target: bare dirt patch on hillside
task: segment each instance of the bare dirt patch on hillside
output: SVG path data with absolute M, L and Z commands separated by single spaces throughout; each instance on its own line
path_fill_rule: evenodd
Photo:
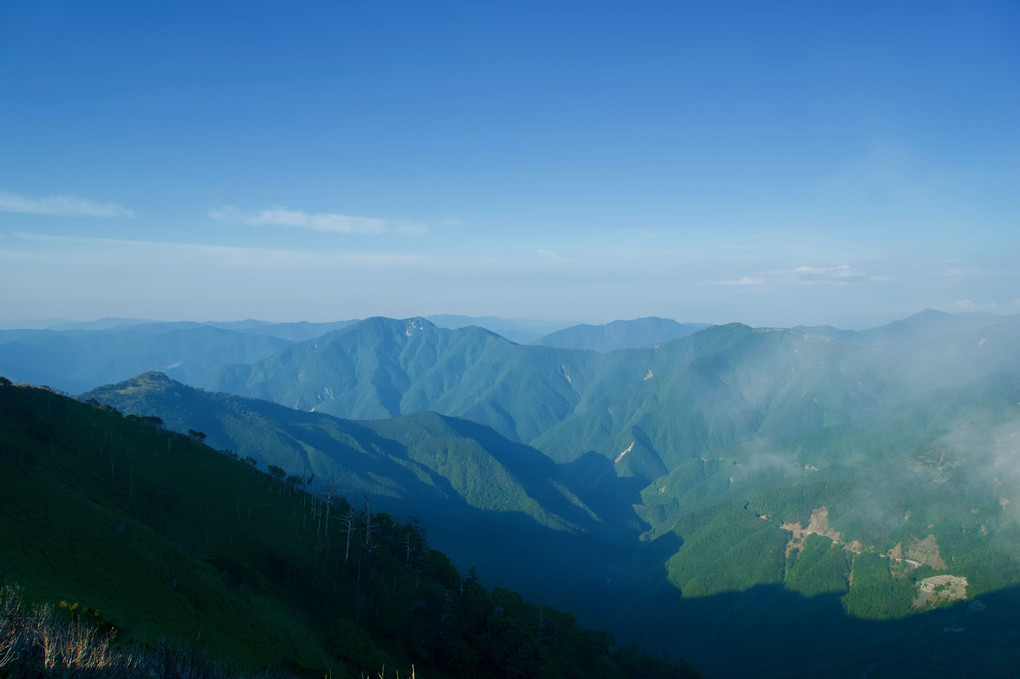
M 941 557 L 938 545 L 935 536 L 930 534 L 923 540 L 914 538 L 906 550 L 905 559 L 916 562 L 920 565 L 927 565 L 936 570 L 944 570 L 949 567 Z
M 813 510 L 811 516 L 809 524 L 806 528 L 802 528 L 799 522 L 784 523 L 780 528 L 792 533 L 791 537 L 786 546 L 786 556 L 788 557 L 795 552 L 799 552 L 808 536 L 812 534 L 818 534 L 830 538 L 834 544 L 839 544 L 841 540 L 841 534 L 829 526 L 828 519 L 828 509 L 823 506 Z
M 969 582 L 964 577 L 948 575 L 939 575 L 927 578 L 917 583 L 918 591 L 913 603 L 914 607 L 919 609 L 936 606 L 940 603 L 966 599 L 966 589 Z

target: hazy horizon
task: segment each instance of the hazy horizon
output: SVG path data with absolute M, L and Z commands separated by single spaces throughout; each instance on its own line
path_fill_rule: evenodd
M 699 323 L 743 322 L 753 326 L 830 325 L 854 330 L 877 326 L 926 309 L 1020 313 L 1018 161 L 1020 157 L 1020 6 L 991 1 L 923 7 L 910 3 L 713 3 L 373 4 L 296 3 L 38 3 L 16 0 L 0 7 L 0 72 L 6 95 L 0 108 L 0 218 L 0 328 L 37 319 L 91 320 L 106 317 L 204 320 L 259 319 L 282 322 L 449 314 L 589 323 L 654 316 Z
M 486 321 L 501 321 L 520 330 L 532 329 L 539 334 L 547 334 L 559 329 L 582 325 L 600 326 L 617 321 L 630 321 L 645 317 L 622 318 L 596 321 L 548 318 L 535 318 L 484 316 L 473 316 L 458 314 L 416 314 L 409 316 L 394 317 L 376 314 L 359 318 L 339 318 L 310 321 L 303 319 L 270 320 L 255 318 L 219 318 L 215 319 L 181 318 L 168 319 L 121 317 L 84 318 L 16 319 L 8 321 L 0 321 L 0 330 L 60 330 L 67 326 L 108 325 L 114 328 L 119 320 L 127 324 L 138 323 L 186 323 L 209 324 L 253 323 L 276 324 L 301 323 L 324 323 L 350 321 L 359 321 L 374 317 L 394 318 L 398 320 L 413 318 L 437 319 L 444 317 L 479 321 L 478 325 L 484 325 Z M 755 327 L 829 326 L 845 330 L 861 331 L 873 329 L 927 311 L 938 311 L 955 315 L 984 314 L 1006 318 L 1007 314 L 996 314 L 992 312 L 950 311 L 927 308 L 902 316 L 897 316 L 872 324 L 848 324 L 838 325 L 822 323 L 755 324 L 736 319 L 705 325 L 722 325 L 728 323 L 741 323 Z M 704 321 L 658 317 L 683 323 L 700 324 Z M 440 327 L 444 327 L 444 323 L 436 322 Z

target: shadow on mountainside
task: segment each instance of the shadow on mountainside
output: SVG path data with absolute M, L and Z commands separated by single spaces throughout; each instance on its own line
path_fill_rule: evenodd
M 848 617 L 837 592 L 808 598 L 778 585 L 762 585 L 743 592 L 730 592 L 702 598 L 686 598 L 666 580 L 664 562 L 683 542 L 672 533 L 650 542 L 631 541 L 624 547 L 582 535 L 558 532 L 504 515 L 502 524 L 465 522 L 472 527 L 459 534 L 445 520 L 428 525 L 430 540 L 440 545 L 464 571 L 475 565 L 484 581 L 519 590 L 528 598 L 574 613 L 582 624 L 611 632 L 619 643 L 637 643 L 644 651 L 688 659 L 706 678 L 745 677 L 808 678 L 823 677 L 1020 677 L 1020 586 L 992 592 L 953 605 L 899 620 L 877 621 Z M 479 562 L 479 543 L 491 546 Z
M 808 598 L 774 585 L 697 599 L 682 599 L 677 590 L 665 587 L 643 604 L 622 608 L 614 631 L 620 641 L 639 641 L 650 650 L 684 656 L 697 666 L 705 678 L 745 676 L 764 677 L 975 677 L 1020 677 L 1020 586 L 998 591 L 953 606 L 893 621 L 869 621 L 846 616 L 837 593 Z

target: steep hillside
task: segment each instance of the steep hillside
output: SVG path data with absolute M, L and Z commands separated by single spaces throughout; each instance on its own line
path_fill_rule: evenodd
M 200 390 L 172 380 L 160 373 L 146 373 L 136 378 L 85 393 L 80 398 L 110 405 L 126 413 L 161 417 L 166 427 L 183 433 L 195 427 L 205 434 L 207 444 L 253 459 L 263 466 L 273 464 L 303 478 L 315 476 L 315 487 L 355 497 L 368 494 L 392 508 L 418 508 L 427 512 L 434 508 L 522 514 L 542 525 L 559 530 L 591 528 L 597 517 L 556 480 L 561 474 L 554 462 L 533 448 L 513 443 L 486 427 L 472 422 L 423 411 L 391 419 L 355 422 L 320 413 L 301 412 L 265 401 Z
M 462 578 L 443 555 L 428 548 L 419 529 L 363 506 L 359 510 L 334 494 L 320 499 L 301 491 L 308 480 L 275 472 L 269 475 L 200 443 L 201 434 L 186 436 L 166 431 L 155 418 L 124 417 L 110 408 L 80 403 L 42 389 L 14 386 L 2 379 L 0 386 L 0 563 L 3 578 L 20 584 L 29 599 L 64 603 L 69 615 L 85 615 L 127 640 L 153 646 L 163 637 L 206 650 L 246 671 L 268 667 L 308 676 L 353 677 L 413 664 L 420 677 L 479 676 L 670 676 L 691 671 L 617 648 L 607 635 L 579 629 L 571 616 L 529 604 L 510 591 L 485 592 L 473 577 Z M 11 673 L 10 634 L 0 635 L 0 673 Z M 0 621 L 9 632 L 11 620 L 6 607 Z M 34 670 L 14 665 L 14 674 Z
M 558 465 L 536 450 L 507 440 L 489 428 L 469 421 L 422 412 L 386 420 L 352 422 L 319 413 L 304 413 L 263 401 L 194 389 L 157 374 L 149 374 L 87 393 L 82 398 L 112 405 L 125 413 L 160 417 L 168 428 L 184 433 L 195 427 L 206 435 L 208 444 L 256 460 L 262 469 L 272 464 L 303 478 L 315 476 L 309 487 L 320 494 L 327 490 L 357 498 L 367 495 L 375 508 L 420 520 L 436 544 L 465 569 L 477 565 L 487 582 L 517 588 L 530 596 L 568 607 L 585 598 L 584 588 L 597 585 L 627 561 L 658 558 L 646 552 L 638 539 L 641 528 L 631 505 L 639 499 L 640 484 L 616 477 L 611 462 L 599 456 L 587 457 L 569 465 Z

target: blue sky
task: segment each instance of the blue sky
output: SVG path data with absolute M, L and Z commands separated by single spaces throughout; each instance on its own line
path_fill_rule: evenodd
M 695 322 L 743 321 L 755 325 L 829 324 L 864 328 L 927 308 L 1020 314 L 1020 5 L 1014 2 L 257 2 L 61 2 L 10 0 L 0 4 L 0 325 L 44 317 L 83 320 L 109 316 L 202 320 L 321 320 L 448 313 L 595 322 L 655 315 Z

